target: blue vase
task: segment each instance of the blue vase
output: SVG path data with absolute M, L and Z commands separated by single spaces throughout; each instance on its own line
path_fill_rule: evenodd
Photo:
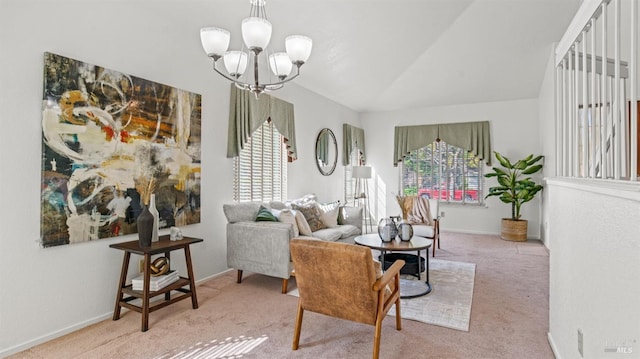
M 153 236 L 154 218 L 152 214 L 146 205 L 143 205 L 143 209 L 137 218 L 137 226 L 139 239 L 139 243 L 141 247 L 147 247 L 151 246 L 152 236 Z

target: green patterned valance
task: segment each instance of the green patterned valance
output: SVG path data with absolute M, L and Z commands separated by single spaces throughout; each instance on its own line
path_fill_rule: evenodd
M 448 124 L 425 125 L 411 126 L 396 126 L 394 140 L 394 166 L 397 166 L 410 152 L 428 145 L 439 139 L 451 145 L 465 149 L 481 159 L 486 161 L 487 165 L 491 166 L 491 151 L 490 128 L 488 120 L 481 122 L 456 123 Z
M 255 95 L 248 91 L 239 89 L 235 85 L 231 84 L 231 90 L 228 135 L 228 147 L 227 158 L 237 157 L 253 132 L 267 120 L 270 119 L 280 134 L 285 138 L 290 162 L 297 159 L 297 151 L 295 135 L 294 109 L 293 104 L 287 102 L 263 93 L 256 99 Z

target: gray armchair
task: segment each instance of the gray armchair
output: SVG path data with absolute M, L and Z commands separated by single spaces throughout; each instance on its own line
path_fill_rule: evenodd
M 293 269 L 289 248 L 290 240 L 295 236 L 293 224 L 280 222 L 255 222 L 256 216 L 261 205 L 269 207 L 269 204 L 258 202 L 243 202 L 245 203 L 223 204 L 223 210 L 228 222 L 226 227 L 227 249 L 227 265 L 237 270 L 237 282 L 241 284 L 243 271 L 247 271 L 284 279 L 282 285 L 282 293 L 286 293 L 289 279 Z M 326 240 L 330 238 L 338 242 L 354 243 L 353 238 L 362 233 L 362 209 L 355 207 L 342 207 L 340 213 L 338 227 L 322 229 L 312 233 L 312 236 L 297 236 L 303 238 L 314 240 Z

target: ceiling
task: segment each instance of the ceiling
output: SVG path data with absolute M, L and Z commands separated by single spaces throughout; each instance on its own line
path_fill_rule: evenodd
M 313 49 L 310 59 L 301 69 L 301 76 L 293 81 L 301 86 L 359 112 L 367 112 L 509 100 L 537 97 L 553 44 L 559 41 L 577 10 L 582 0 L 267 0 L 267 15 L 273 25 L 272 50 L 281 52 L 286 34 L 305 34 L 313 39 Z M 236 47 L 233 38 L 239 38 L 239 23 L 249 12 L 249 0 L 224 1 L 225 20 L 232 35 L 232 47 Z

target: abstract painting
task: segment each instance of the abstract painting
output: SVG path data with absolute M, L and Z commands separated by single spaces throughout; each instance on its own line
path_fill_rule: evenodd
M 41 245 L 48 247 L 137 233 L 136 219 L 142 208 L 136 183 L 153 180 L 156 206 L 160 216 L 159 228 L 200 223 L 201 141 L 201 95 L 51 53 L 45 53 L 42 130 L 41 235 Z

